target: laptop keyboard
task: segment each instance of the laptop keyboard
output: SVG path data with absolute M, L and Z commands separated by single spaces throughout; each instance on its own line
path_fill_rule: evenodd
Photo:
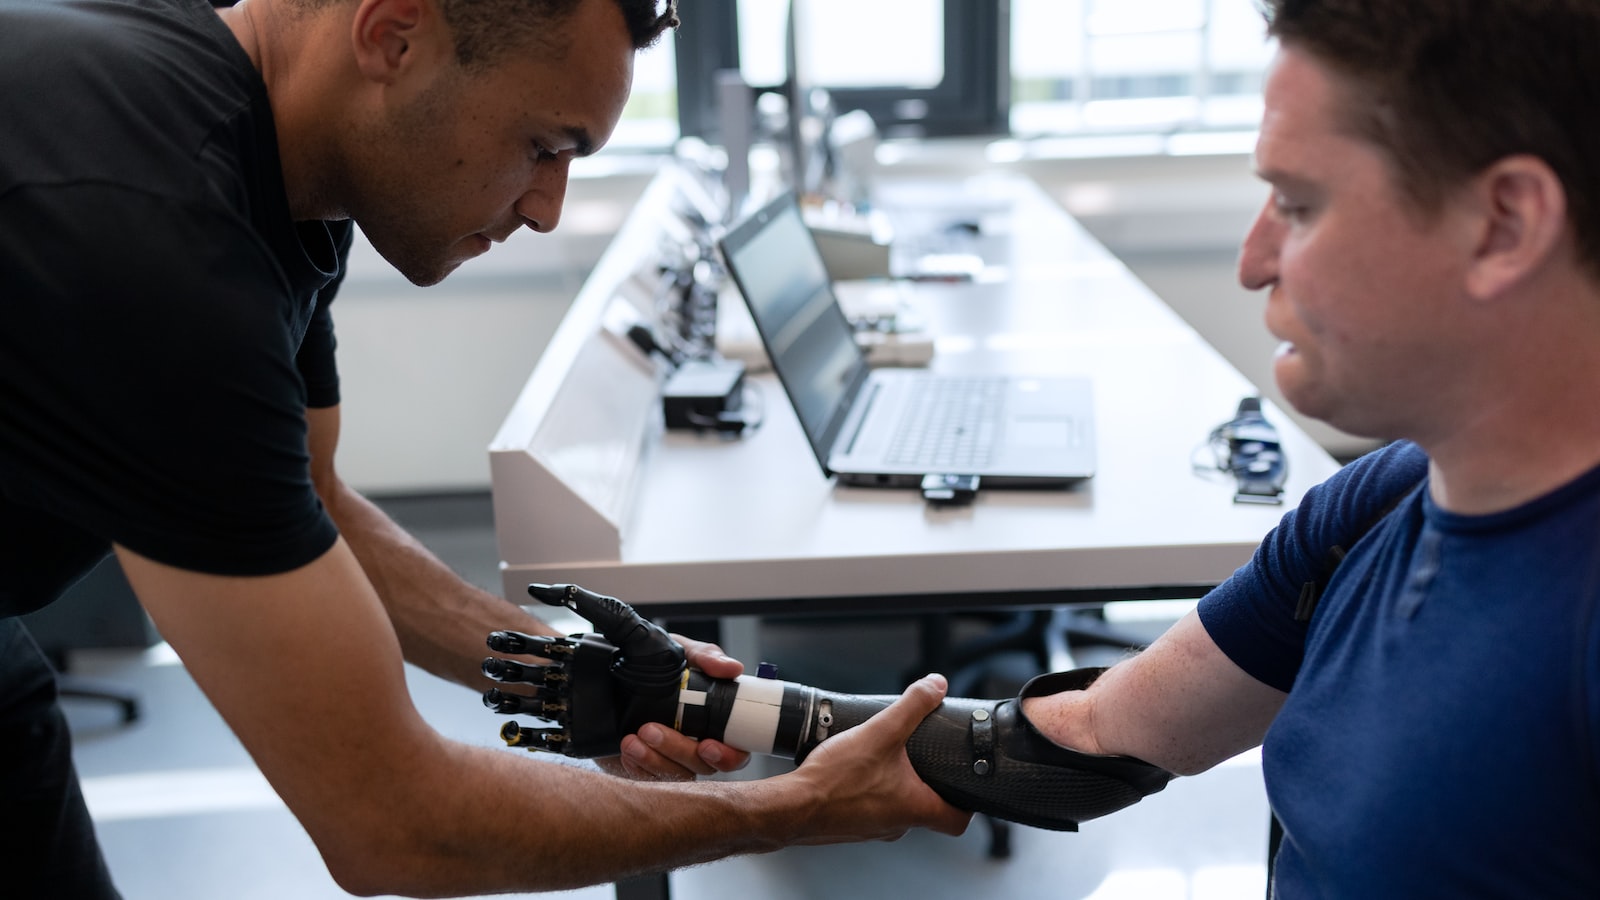
M 928 472 L 960 473 L 990 464 L 1000 427 L 1008 381 L 1005 377 L 941 378 L 925 379 L 914 385 L 899 430 L 890 443 L 887 460 L 891 465 L 922 468 Z

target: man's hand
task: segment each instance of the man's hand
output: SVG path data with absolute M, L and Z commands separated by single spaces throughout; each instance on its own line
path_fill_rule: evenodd
M 796 836 L 798 842 L 815 844 L 864 839 L 896 840 L 912 827 L 920 826 L 951 835 L 964 833 L 972 814 L 949 805 L 921 780 L 910 763 L 904 746 L 921 721 L 942 703 L 948 686 L 942 675 L 928 675 L 911 685 L 899 699 L 863 724 L 823 741 L 791 777 L 810 781 L 816 795 L 810 809 L 801 815 Z
M 696 740 L 681 734 L 664 725 L 646 724 L 638 733 L 623 737 L 620 757 L 599 761 L 602 767 L 613 774 L 648 780 L 680 780 L 741 769 L 748 763 L 749 754 L 714 740 Z M 734 679 L 743 673 L 743 665 L 725 654 L 719 646 L 672 635 L 684 647 L 688 664 L 715 678 Z

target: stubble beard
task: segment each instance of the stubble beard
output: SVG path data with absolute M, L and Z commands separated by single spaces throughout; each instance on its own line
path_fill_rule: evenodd
M 423 173 L 433 171 L 453 129 L 455 107 L 451 80 L 442 81 L 427 90 L 406 107 L 370 128 L 363 142 L 361 159 L 370 163 L 354 174 L 361 200 L 354 218 L 376 251 L 411 283 L 424 287 L 439 283 L 465 260 L 449 257 L 450 245 L 439 237 L 439 207 Z

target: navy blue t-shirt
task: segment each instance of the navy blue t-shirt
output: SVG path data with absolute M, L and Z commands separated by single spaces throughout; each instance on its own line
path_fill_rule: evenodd
M 297 568 L 325 552 L 337 536 L 310 483 L 304 410 L 339 400 L 328 306 L 351 238 L 350 225 L 291 220 L 266 87 L 236 39 L 205 0 L 0 0 L 0 258 L 0 615 L 25 612 L 47 603 L 117 543 L 166 564 L 219 574 L 264 574 Z
M 1311 493 L 1266 540 L 1252 561 L 1201 603 L 1200 618 L 1223 652 L 1253 676 L 1290 694 L 1262 747 L 1269 799 L 1286 832 L 1274 876 L 1282 897 L 1600 897 L 1600 566 L 1600 469 L 1520 508 L 1489 516 L 1459 516 L 1439 509 L 1425 491 L 1426 458 L 1414 445 L 1401 443 L 1358 460 Z M 1404 499 L 1354 546 L 1338 566 L 1308 626 L 1292 621 L 1300 584 L 1314 578 L 1325 549 L 1360 532 L 1397 493 Z

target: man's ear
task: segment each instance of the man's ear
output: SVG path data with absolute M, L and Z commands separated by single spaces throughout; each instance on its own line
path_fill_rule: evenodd
M 454 53 L 450 38 L 435 0 L 358 0 L 351 27 L 351 40 L 358 69 L 370 80 L 391 85 L 409 69 L 436 57 L 444 50 Z
M 1569 230 L 1565 189 L 1556 173 L 1540 158 L 1523 154 L 1501 159 L 1475 178 L 1472 186 L 1483 212 L 1482 227 L 1467 281 L 1468 292 L 1477 299 L 1492 299 L 1529 276 L 1559 251 Z

